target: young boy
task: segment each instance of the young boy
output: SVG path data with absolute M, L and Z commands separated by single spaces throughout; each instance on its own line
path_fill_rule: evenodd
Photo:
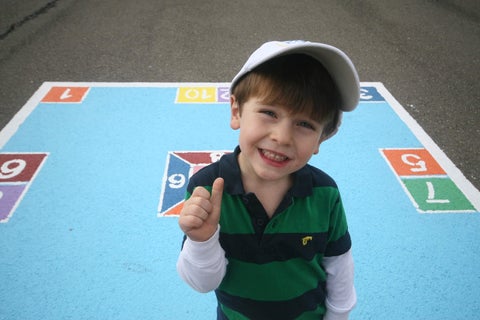
M 215 291 L 218 302 L 217 319 L 346 319 L 357 301 L 353 282 L 353 263 L 350 238 L 342 202 L 335 182 L 324 172 L 307 164 L 311 156 L 318 153 L 321 143 L 335 134 L 340 123 L 342 111 L 352 111 L 359 101 L 359 80 L 355 69 L 349 58 L 338 49 L 324 44 L 300 41 L 282 42 L 275 41 L 266 43 L 254 52 L 232 82 L 230 89 L 231 128 L 240 130 L 239 143 L 234 152 L 225 156 L 192 176 L 189 182 L 186 200 L 178 222 L 186 236 L 177 264 L 177 270 L 184 281 L 199 292 Z

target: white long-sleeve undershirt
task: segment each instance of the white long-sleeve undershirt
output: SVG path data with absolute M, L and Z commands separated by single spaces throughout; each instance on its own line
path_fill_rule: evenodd
M 220 225 L 213 236 L 206 241 L 202 242 L 193 241 L 187 237 L 185 241 L 177 262 L 177 271 L 182 279 L 195 290 L 204 293 L 214 290 L 219 286 L 225 274 L 228 261 L 225 257 L 225 253 L 219 242 L 219 235 Z

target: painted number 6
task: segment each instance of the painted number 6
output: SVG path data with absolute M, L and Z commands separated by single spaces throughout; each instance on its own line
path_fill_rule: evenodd
M 182 188 L 185 184 L 186 180 L 185 175 L 181 174 L 173 174 L 168 177 L 169 187 L 173 189 L 177 189 Z
M 25 169 L 26 165 L 26 161 L 21 159 L 13 159 L 3 163 L 0 168 L 0 179 L 9 179 L 14 177 L 20 174 Z

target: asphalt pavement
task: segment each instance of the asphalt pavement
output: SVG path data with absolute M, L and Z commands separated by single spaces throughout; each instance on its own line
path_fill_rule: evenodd
M 86 0 L 26 1 L 2 0 L 0 4 L 0 128 L 4 127 L 44 81 L 121 82 L 229 82 L 252 51 L 265 41 L 302 39 L 329 43 L 342 49 L 350 56 L 358 69 L 361 81 L 381 81 L 475 186 L 480 190 L 480 84 L 480 2 L 476 0 L 453 1 L 397 1 L 393 0 L 363 1 L 346 0 L 254 1 L 177 1 L 140 0 L 134 1 L 109 0 L 101 1 Z

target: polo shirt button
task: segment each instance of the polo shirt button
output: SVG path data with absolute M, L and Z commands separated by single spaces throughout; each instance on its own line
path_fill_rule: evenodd
M 261 218 L 257 218 L 259 219 L 256 219 L 256 222 L 257 226 L 261 227 L 264 226 L 265 222 L 265 220 Z

